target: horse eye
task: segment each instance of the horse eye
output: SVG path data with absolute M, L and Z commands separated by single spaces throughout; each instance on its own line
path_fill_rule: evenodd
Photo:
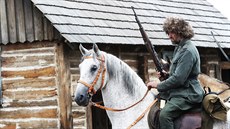
M 97 70 L 97 66 L 95 65 L 94 64 L 91 68 L 91 72 L 95 72 Z

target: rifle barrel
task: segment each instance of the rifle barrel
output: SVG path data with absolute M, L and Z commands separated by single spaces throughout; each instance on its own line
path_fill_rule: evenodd
M 148 36 L 145 31 L 138 18 L 133 6 L 131 6 L 132 10 L 133 10 L 136 21 L 139 27 L 139 29 L 143 39 L 148 51 L 149 51 L 151 55 L 156 66 L 157 71 L 159 71 L 161 75 L 161 77 L 166 78 L 166 76 L 163 72 L 163 66 L 160 61 L 156 52 L 153 45 L 152 44 Z

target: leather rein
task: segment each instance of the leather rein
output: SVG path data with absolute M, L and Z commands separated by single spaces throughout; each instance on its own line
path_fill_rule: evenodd
M 95 91 L 94 87 L 99 79 L 99 78 L 102 72 L 102 74 L 101 85 L 99 89 L 100 90 L 101 90 L 104 84 L 105 76 L 106 69 L 105 64 L 104 56 L 102 54 L 101 58 L 97 58 L 101 63 L 100 62 L 100 67 L 96 76 L 93 82 L 90 84 L 84 81 L 79 79 L 78 82 L 79 83 L 80 83 L 88 87 L 89 87 L 88 92 L 89 93 L 94 95 L 95 93 L 96 95 L 96 89 Z M 125 108 L 121 109 L 111 108 L 103 106 L 96 102 L 90 101 L 91 102 L 93 106 L 98 107 L 98 108 L 110 111 L 118 112 L 120 111 L 124 111 L 133 107 L 139 103 L 144 100 L 144 99 L 147 95 L 150 90 L 150 88 L 148 88 L 144 95 L 140 100 L 133 104 Z M 158 99 L 155 99 L 147 108 L 127 129 L 129 129 L 133 126 L 144 117 L 145 113 L 156 103 Z M 92 56 L 88 56 L 84 57 L 84 59 L 89 59 L 94 57 Z

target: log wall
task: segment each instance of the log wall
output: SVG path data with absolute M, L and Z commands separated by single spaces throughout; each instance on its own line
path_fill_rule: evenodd
M 37 42 L 35 43 L 13 44 L 9 44 L 2 46 L 2 51 L 1 55 L 2 59 L 2 78 L 3 106 L 0 110 L 0 128 L 34 128 L 32 129 L 39 128 L 53 128 L 68 127 L 66 118 L 63 118 L 63 114 L 67 114 L 67 109 L 69 108 L 65 107 L 65 112 L 61 107 L 68 105 L 62 101 L 60 96 L 66 96 L 61 94 L 60 87 L 66 85 L 60 85 L 64 82 L 60 80 L 60 74 L 65 75 L 62 77 L 67 78 L 64 72 L 60 72 L 60 68 L 65 69 L 61 63 L 61 56 L 64 53 L 58 53 L 63 51 L 61 45 L 58 45 L 58 43 L 46 42 Z

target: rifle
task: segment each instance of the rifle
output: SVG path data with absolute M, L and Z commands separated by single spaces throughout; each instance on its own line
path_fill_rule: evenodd
M 151 55 L 156 66 L 157 71 L 160 72 L 161 77 L 160 79 L 161 81 L 166 79 L 168 77 L 167 74 L 166 75 L 163 71 L 163 66 L 160 61 L 156 52 L 153 45 L 152 44 L 144 29 L 141 24 L 138 18 L 133 6 L 131 7 L 134 13 L 135 18 L 137 23 L 139 27 L 139 29 L 143 39 L 148 51 L 149 51 Z
M 216 39 L 212 31 L 211 32 L 211 33 L 215 42 L 218 46 L 222 53 L 225 57 L 227 60 L 228 61 L 230 61 L 230 60 L 227 55 L 222 48 L 219 43 Z

